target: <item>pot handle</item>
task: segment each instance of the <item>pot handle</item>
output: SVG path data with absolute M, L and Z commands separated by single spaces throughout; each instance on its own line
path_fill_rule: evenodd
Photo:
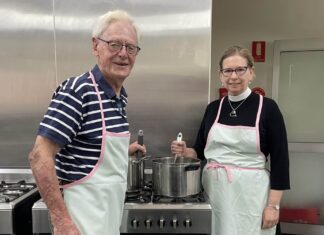
M 184 167 L 184 171 L 194 171 L 199 169 L 200 168 L 200 164 L 192 164 L 188 165 Z

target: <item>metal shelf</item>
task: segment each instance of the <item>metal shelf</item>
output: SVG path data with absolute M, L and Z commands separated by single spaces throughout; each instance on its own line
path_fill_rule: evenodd
M 324 235 L 324 225 L 303 224 L 292 223 L 280 222 L 282 233 L 292 234 L 301 235 Z

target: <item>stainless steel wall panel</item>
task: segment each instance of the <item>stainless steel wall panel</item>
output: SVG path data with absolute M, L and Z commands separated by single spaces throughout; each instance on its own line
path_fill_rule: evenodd
M 55 9 L 58 68 L 58 79 L 63 80 L 70 76 L 80 74 L 91 68 L 95 62 L 91 54 L 91 43 L 90 38 L 92 22 L 98 15 L 114 9 L 125 9 L 133 16 L 140 29 L 142 35 L 140 45 L 142 49 L 139 54 L 132 74 L 126 81 L 125 86 L 129 95 L 128 115 L 131 132 L 135 141 L 137 130 L 143 128 L 148 151 L 154 156 L 165 156 L 170 154 L 169 147 L 171 140 L 175 139 L 178 132 L 182 131 L 189 144 L 193 144 L 205 108 L 208 102 L 211 32 L 211 0 L 195 0 L 177 1 L 169 0 L 151 1 L 141 0 L 107 1 L 85 1 L 81 6 L 73 7 L 73 11 L 67 11 L 73 1 L 56 0 Z
M 55 87 L 55 74 L 53 32 L 52 0 L 35 0 L 31 1 L 11 0 L 2 0 L 0 7 L 0 77 L 2 90 L 0 94 L 0 166 L 27 166 L 27 157 L 35 138 L 35 134 L 40 121 L 49 102 L 52 92 Z
M 32 0 L 27 2 L 19 0 L 2 0 L 0 8 L 0 48 L 1 53 L 0 74 L 1 83 L 4 91 L 0 94 L 0 165 L 27 165 L 27 156 L 35 137 L 38 125 L 46 109 L 55 88 L 60 82 L 71 76 L 76 76 L 92 68 L 96 61 L 91 52 L 91 30 L 94 20 L 101 14 L 114 9 L 125 9 L 133 15 L 142 35 L 140 45 L 142 49 L 139 55 L 133 72 L 125 84 L 129 96 L 128 117 L 134 141 L 139 128 L 145 131 L 145 143 L 150 153 L 154 156 L 169 155 L 169 143 L 176 138 L 177 132 L 182 131 L 189 145 L 193 143 L 199 124 L 208 101 L 211 33 L 211 8 L 212 0 L 183 0 L 179 1 L 167 0 L 118 0 L 113 1 L 97 0 L 84 0 L 81 5 L 78 0 Z

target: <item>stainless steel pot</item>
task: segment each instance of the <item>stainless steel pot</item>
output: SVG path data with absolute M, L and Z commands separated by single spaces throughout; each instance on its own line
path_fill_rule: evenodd
M 197 194 L 201 191 L 200 175 L 201 169 L 200 160 L 191 158 L 179 157 L 165 157 L 163 158 L 156 158 L 152 160 L 153 178 L 153 194 L 158 195 L 172 197 L 184 197 Z
M 137 191 L 143 188 L 144 180 L 144 162 L 142 162 L 150 156 L 143 157 L 142 153 L 141 152 L 137 152 L 134 156 L 129 156 L 128 166 L 127 185 L 127 191 L 130 192 Z M 137 139 L 138 144 L 143 145 L 144 143 L 144 134 L 143 130 L 139 130 L 138 133 L 138 141 Z
M 151 156 L 147 156 L 139 158 L 136 156 L 129 156 L 128 166 L 127 185 L 127 191 L 130 192 L 137 191 L 143 188 L 144 180 L 144 160 L 150 157 Z

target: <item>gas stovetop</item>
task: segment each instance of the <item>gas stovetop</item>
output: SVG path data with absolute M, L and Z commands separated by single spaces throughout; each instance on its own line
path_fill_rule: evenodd
M 126 194 L 125 199 L 125 203 L 150 203 L 150 202 L 159 204 L 162 203 L 169 203 L 173 204 L 184 203 L 205 203 L 206 201 L 205 196 L 203 191 L 197 194 L 184 197 L 171 197 L 160 195 L 154 195 L 150 186 L 145 186 L 141 189 L 136 191 L 127 191 Z
M 23 199 L 26 194 L 36 188 L 36 184 L 34 183 L 28 183 L 24 180 L 19 180 L 21 181 L 13 182 L 1 181 L 0 184 L 0 202 L 2 205 L 6 205 L 3 203 L 7 203 L 12 202 L 18 199 Z M 0 208 L 1 208 L 1 204 L 0 203 Z
M 27 235 L 32 234 L 32 227 L 31 208 L 34 202 L 40 198 L 32 173 L 30 169 L 20 169 L 7 168 L 5 169 L 0 169 L 0 234 L 4 234 Z
M 211 234 L 211 218 L 212 214 L 210 205 L 207 201 L 203 193 L 184 198 L 171 198 L 153 195 L 150 187 L 145 187 L 140 191 L 127 192 L 125 198 L 125 202 L 121 226 L 120 230 L 121 234 Z M 41 199 L 33 205 L 33 229 L 34 233 L 50 233 L 50 223 L 48 220 L 48 212 L 45 204 Z
M 124 211 L 121 226 L 121 234 L 211 234 L 211 218 L 212 214 L 211 210 L 211 206 L 206 199 L 204 192 L 185 197 L 167 197 L 153 194 L 149 185 L 140 190 L 126 193 Z

